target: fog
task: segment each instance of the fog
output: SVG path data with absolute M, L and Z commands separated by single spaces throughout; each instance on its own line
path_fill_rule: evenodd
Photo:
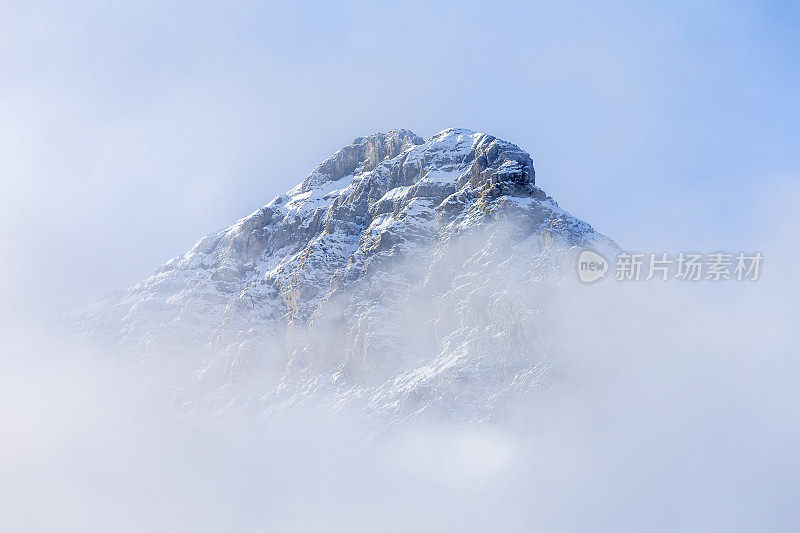
M 69 345 L 31 324 L 4 339 L 4 363 L 0 386 L 0 473 L 0 521 L 8 531 L 300 531 L 407 530 L 608 531 L 793 531 L 800 525 L 798 509 L 800 396 L 794 331 L 796 286 L 793 280 L 795 251 L 787 247 L 797 222 L 786 216 L 764 238 L 765 269 L 759 282 L 603 282 L 592 285 L 566 284 L 548 303 L 547 335 L 555 364 L 549 379 L 509 416 L 467 425 L 429 418 L 379 431 L 345 409 L 334 415 L 308 404 L 277 417 L 265 417 L 255 409 L 236 409 L 190 417 L 174 397 L 151 393 L 149 369 L 128 365 L 85 345 Z M 791 200 L 782 201 L 769 197 L 769 205 L 780 208 Z
M 2 531 L 632 531 L 800 531 L 800 399 L 797 349 L 798 131 L 798 9 L 785 2 L 566 3 L 514 2 L 336 4 L 252 2 L 216 6 L 147 2 L 0 3 L 0 115 L 0 173 L 4 194 L 0 207 L 0 526 Z M 311 401 L 267 417 L 261 403 L 229 401 L 246 394 L 261 399 L 264 389 L 231 389 L 207 403 L 185 393 L 195 376 L 122 361 L 116 353 L 57 334 L 53 318 L 147 276 L 155 266 L 292 187 L 314 166 L 357 135 L 406 127 L 426 137 L 448 127 L 475 128 L 517 144 L 536 157 L 537 183 L 569 210 L 624 246 L 643 252 L 763 252 L 762 279 L 752 283 L 567 283 L 550 295 L 542 335 L 549 372 L 534 389 L 485 421 L 427 417 L 385 427 L 347 407 L 334 412 Z M 507 318 L 488 316 L 486 324 L 505 327 Z

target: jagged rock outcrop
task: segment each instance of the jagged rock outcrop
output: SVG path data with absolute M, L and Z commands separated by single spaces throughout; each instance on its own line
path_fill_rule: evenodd
M 406 129 L 358 138 L 318 166 L 297 186 L 231 226 L 201 239 L 189 252 L 162 265 L 153 276 L 76 314 L 81 329 L 137 360 L 177 357 L 198 383 L 207 378 L 213 384 L 204 393 L 214 395 L 222 382 L 247 381 L 255 398 L 268 398 L 269 408 L 317 393 L 341 403 L 360 401 L 372 412 L 391 411 L 391 417 L 406 417 L 443 402 L 458 414 L 458 392 L 479 379 L 495 391 L 524 389 L 522 383 L 542 372 L 540 357 L 530 352 L 536 345 L 518 323 L 540 304 L 509 296 L 518 280 L 538 279 L 543 246 L 613 246 L 612 242 L 564 211 L 536 185 L 532 157 L 514 144 L 481 133 L 449 128 L 425 141 Z M 517 326 L 487 334 L 486 325 L 501 318 Z M 479 416 L 491 407 L 484 398 Z M 481 360 L 470 374 L 463 369 Z M 490 317 L 480 307 L 495 311 Z

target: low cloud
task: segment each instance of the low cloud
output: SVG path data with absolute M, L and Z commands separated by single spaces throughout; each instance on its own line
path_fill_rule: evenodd
M 246 408 L 206 417 L 188 417 L 175 397 L 154 390 L 149 372 L 115 361 L 106 353 L 51 342 L 39 331 L 8 338 L 0 398 L 4 439 L 0 442 L 0 514 L 4 529 L 35 531 L 251 531 L 456 530 L 560 531 L 793 530 L 799 525 L 794 496 L 797 487 L 800 395 L 795 388 L 798 368 L 791 341 L 793 319 L 781 305 L 791 265 L 779 253 L 771 264 L 767 248 L 763 278 L 756 283 L 622 283 L 609 280 L 590 285 L 572 284 L 550 301 L 549 336 L 554 365 L 548 384 L 497 421 L 466 425 L 428 419 L 375 433 L 359 418 L 342 411 L 335 418 L 308 405 L 284 417 L 265 418 L 260 411 Z

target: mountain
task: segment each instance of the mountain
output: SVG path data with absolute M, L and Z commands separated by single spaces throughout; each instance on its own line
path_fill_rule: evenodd
M 152 276 L 73 315 L 79 330 L 136 363 L 169 366 L 190 404 L 246 404 L 271 413 L 313 400 L 335 409 L 349 407 L 385 423 L 432 415 L 473 420 L 492 416 L 507 397 L 529 394 L 546 375 L 554 360 L 542 331 L 541 311 L 558 280 L 565 278 L 557 266 L 571 262 L 571 248 L 614 248 L 614 243 L 565 211 L 536 185 L 532 157 L 517 146 L 486 134 L 449 128 L 426 140 L 404 129 L 357 138 L 314 169 L 300 184 L 229 227 L 206 236 L 183 255 L 164 263 Z

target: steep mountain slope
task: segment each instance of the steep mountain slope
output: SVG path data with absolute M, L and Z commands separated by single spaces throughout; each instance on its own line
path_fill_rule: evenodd
M 355 405 L 380 419 L 397 420 L 435 412 L 460 418 L 482 418 L 493 412 L 498 396 L 530 390 L 550 365 L 538 315 L 552 284 L 543 282 L 557 263 L 565 261 L 570 247 L 612 248 L 615 244 L 563 210 L 536 185 L 532 158 L 517 146 L 482 133 L 449 128 L 426 141 L 403 129 L 356 139 L 320 165 L 297 186 L 231 226 L 201 239 L 191 250 L 161 266 L 153 276 L 82 311 L 77 316 L 81 329 L 138 362 L 158 361 L 178 367 L 195 402 L 224 397 L 270 410 L 315 397 L 330 406 Z

